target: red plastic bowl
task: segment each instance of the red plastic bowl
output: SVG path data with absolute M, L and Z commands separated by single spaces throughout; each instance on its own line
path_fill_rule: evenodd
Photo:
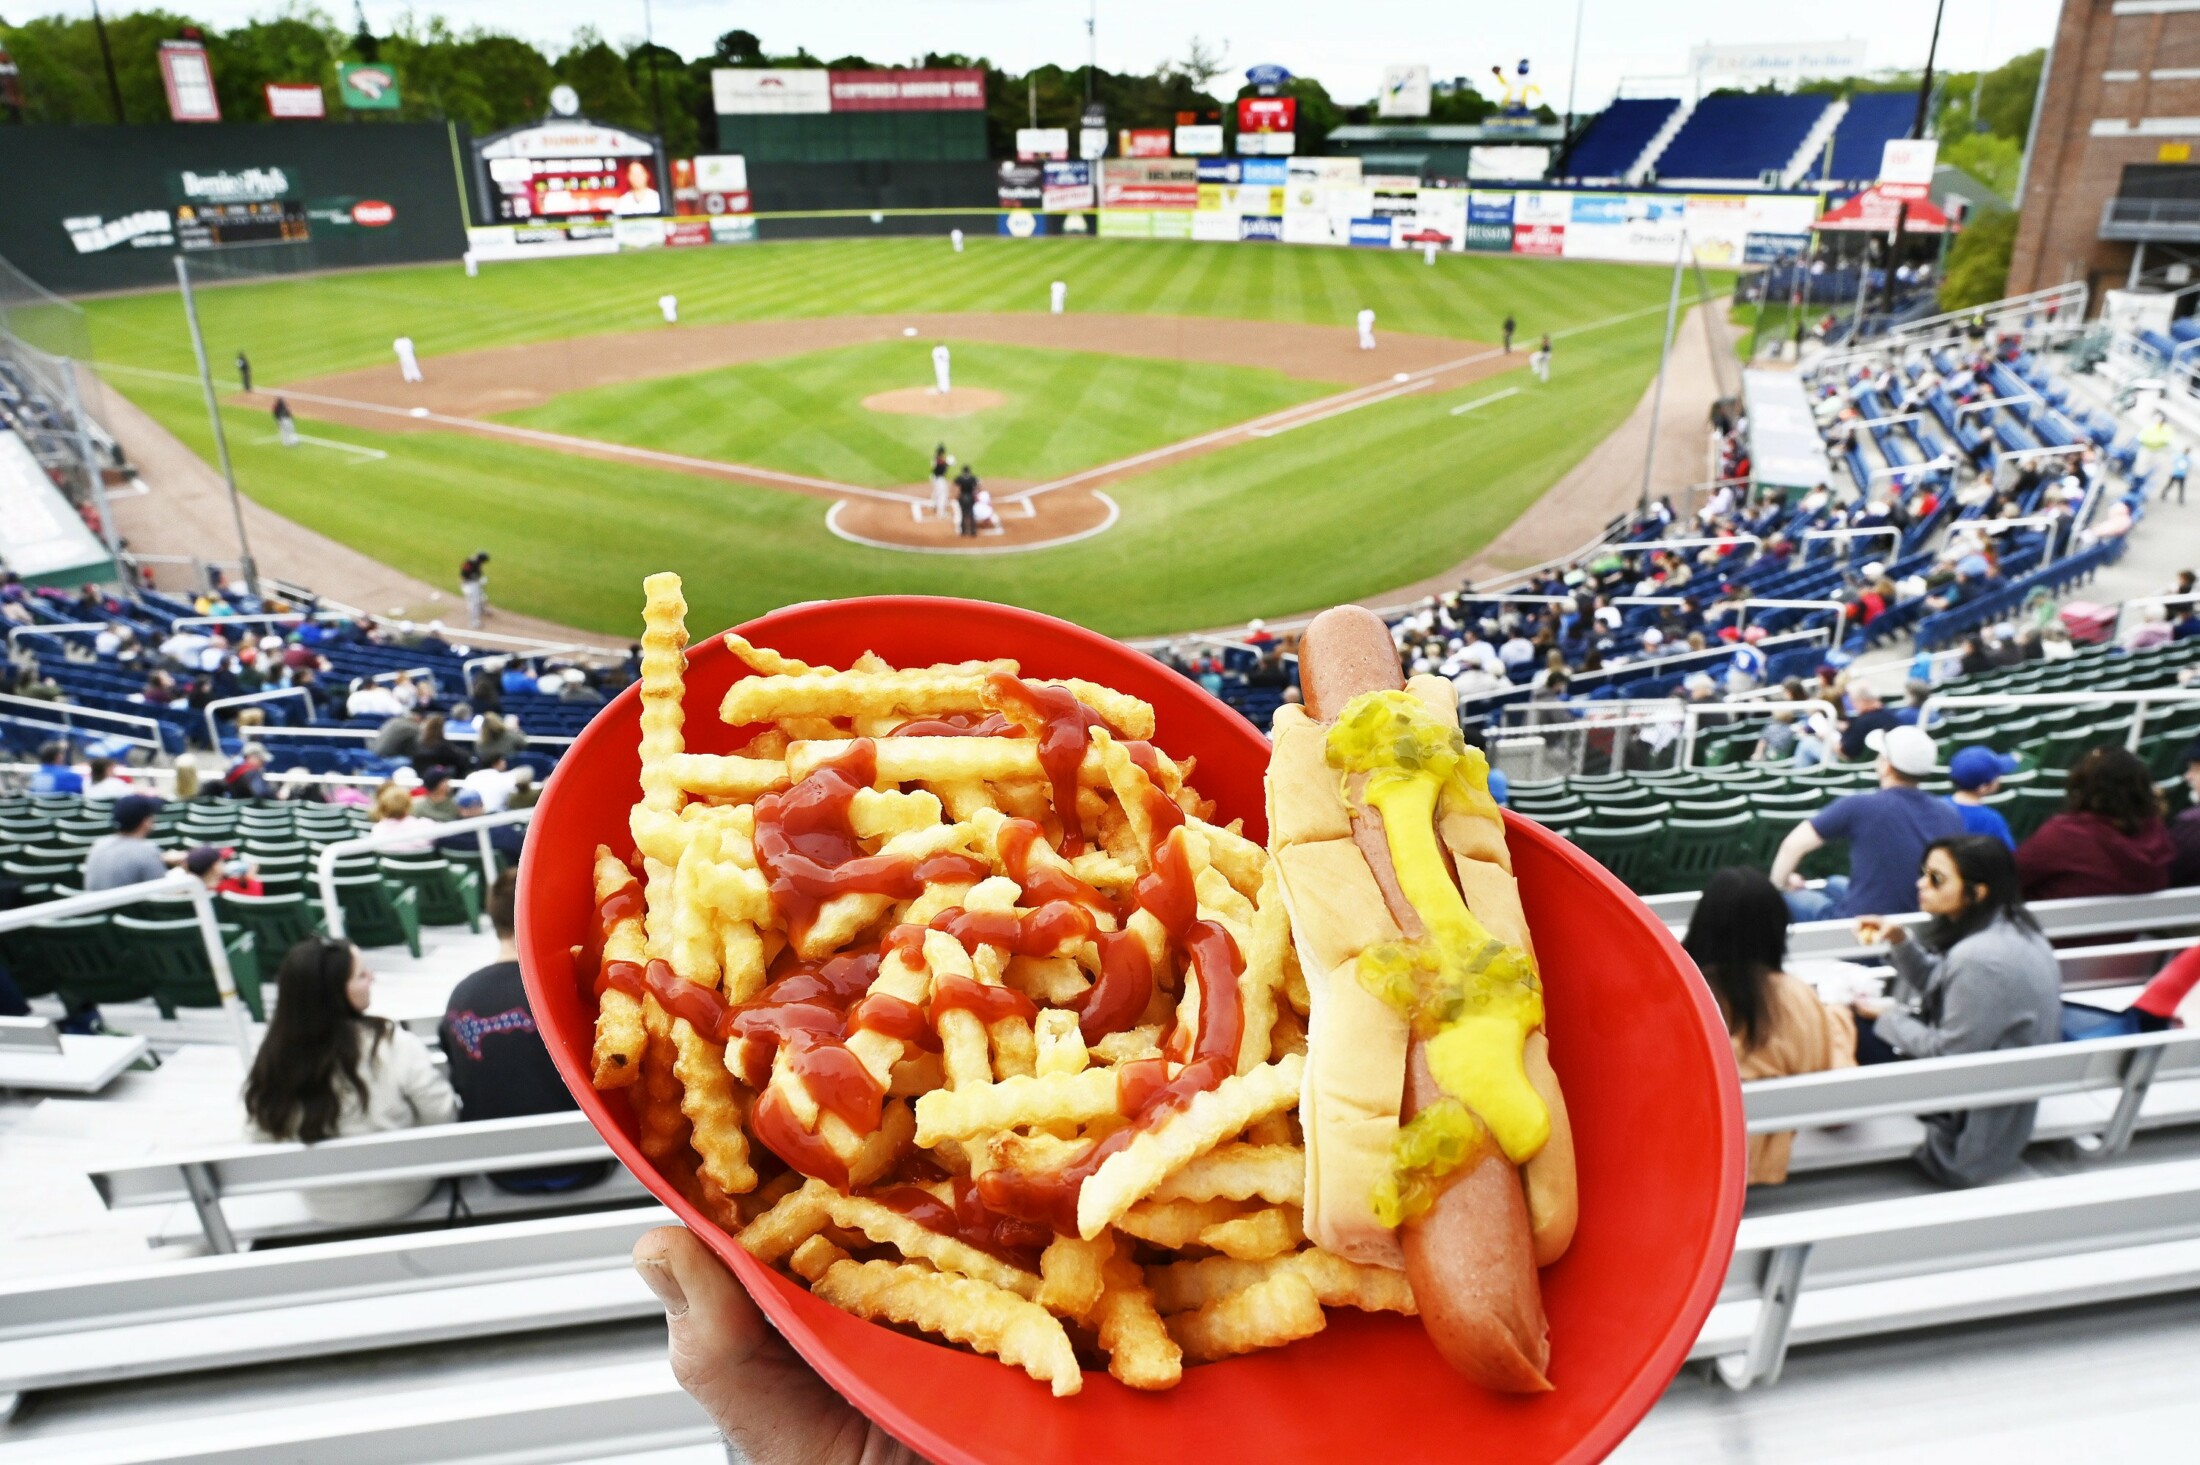
M 588 1081 L 594 1005 L 576 982 L 569 953 L 591 918 L 591 851 L 600 841 L 625 854 L 638 772 L 638 695 L 629 688 L 588 725 L 547 785 L 523 859 L 517 916 L 521 958 L 537 1021 L 568 1086 L 624 1164 L 732 1267 L 790 1343 L 843 1395 L 898 1438 L 940 1465 L 982 1465 L 1161 1458 L 1285 1465 L 1379 1456 L 1391 1461 L 1482 1459 L 1521 1465 L 1600 1460 L 1656 1402 L 1699 1332 L 1727 1270 L 1744 1191 L 1740 1100 L 1727 1037 L 1709 996 L 1664 925 L 1593 860 L 1536 824 L 1508 815 L 1510 842 L 1547 989 L 1548 1025 L 1577 1140 L 1581 1224 L 1569 1255 L 1543 1275 L 1555 1392 L 1529 1400 L 1491 1395 L 1451 1374 L 1412 1320 L 1336 1311 L 1322 1335 L 1286 1348 L 1188 1370 L 1175 1391 L 1143 1395 L 1089 1371 L 1081 1395 L 1058 1401 L 1016 1369 L 845 1315 L 758 1263 L 678 1195 L 639 1152 L 625 1099 L 597 1094 Z M 1088 677 L 1149 700 L 1157 712 L 1157 742 L 1174 756 L 1197 756 L 1196 786 L 1260 837 L 1267 743 L 1255 728 L 1190 682 L 1126 646 L 1064 622 L 1002 605 L 918 597 L 883 597 L 794 606 L 740 628 L 753 641 L 802 659 L 844 666 L 868 648 L 901 665 L 1010 655 L 1031 675 Z M 745 669 L 713 638 L 691 651 L 686 731 L 692 751 L 726 751 L 729 739 L 714 713 L 724 689 Z

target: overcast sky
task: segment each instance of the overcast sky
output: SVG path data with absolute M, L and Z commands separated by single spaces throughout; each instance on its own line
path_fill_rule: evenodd
M 1487 77 L 1491 66 L 1529 58 L 1549 105 L 1564 111 L 1576 8 L 1565 0 L 1502 4 L 1487 0 L 1387 0 L 1351 5 L 1335 0 L 1098 0 L 1098 61 L 1108 70 L 1144 71 L 1185 52 L 1193 35 L 1225 49 L 1234 77 L 1253 62 L 1276 62 L 1317 78 L 1342 102 L 1372 98 L 1384 64 L 1427 63 L 1436 74 Z M 931 49 L 982 55 L 1016 72 L 1047 61 L 1083 63 L 1087 0 L 650 0 L 656 38 L 688 55 L 700 54 L 723 30 L 745 27 L 774 52 L 802 46 L 823 57 L 858 52 L 883 61 L 910 60 Z M 1634 94 L 1657 94 L 1653 78 L 1675 78 L 1668 94 L 1677 94 L 1690 46 L 1704 42 L 1820 42 L 1864 37 L 1870 68 L 1916 67 L 1924 61 L 1934 16 L 1930 0 L 1858 0 L 1808 7 L 1751 0 L 1585 0 L 1578 87 L 1580 111 L 1600 107 L 1628 77 Z M 515 32 L 555 51 L 584 23 L 616 41 L 643 35 L 645 0 L 366 0 L 365 12 L 376 30 L 388 29 L 408 13 L 441 14 L 456 25 Z M 1944 69 L 1971 69 L 2049 43 L 2061 0 L 1947 0 L 1939 64 Z M 282 8 L 269 0 L 172 0 L 173 7 L 225 26 Z M 89 13 L 89 0 L 15 1 L 9 11 Z M 351 0 L 325 0 L 325 8 L 350 24 Z

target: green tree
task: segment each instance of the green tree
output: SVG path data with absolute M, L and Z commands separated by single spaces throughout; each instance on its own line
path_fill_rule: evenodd
M 557 80 L 547 60 L 525 40 L 473 30 L 459 36 L 439 17 L 422 25 L 411 23 L 381 41 L 381 59 L 398 70 L 402 100 L 399 116 L 405 120 L 457 120 L 479 135 L 540 119 L 547 111 L 549 93 Z
M 1945 275 L 1940 292 L 1940 304 L 1943 310 L 1958 310 L 2004 297 L 2019 217 L 2015 212 L 1995 212 L 1982 215 L 1976 213 L 1951 246 Z
M 650 108 L 636 90 L 625 59 L 589 27 L 577 32 L 574 43 L 552 67 L 558 79 L 573 87 L 580 99 L 582 114 L 615 126 L 641 132 L 653 131 Z
M 667 157 L 682 157 L 716 150 L 715 118 L 707 66 L 698 75 L 678 53 L 660 45 L 636 44 L 624 57 L 629 78 L 650 119 L 649 131 L 660 132 Z M 712 124 L 706 133 L 702 119 L 707 116 Z M 662 128 L 656 124 L 661 108 Z
M 2022 142 L 1993 133 L 1967 133 L 1944 139 L 1939 152 L 1939 161 L 1963 169 L 1992 188 L 2006 200 L 2013 199 L 2022 159 Z
M 228 32 L 208 35 L 208 47 L 222 113 L 227 121 L 262 120 L 268 116 L 264 86 L 269 82 L 318 84 L 324 91 L 324 105 L 333 116 L 339 109 L 334 58 L 345 38 L 324 13 L 312 8 L 292 11 L 275 19 L 251 22 Z
M 106 23 L 124 115 L 115 118 L 95 27 L 88 17 L 41 16 L 16 27 L 0 22 L 0 47 L 6 47 L 20 69 L 25 122 L 64 123 L 106 123 L 121 120 L 142 124 L 170 121 L 170 113 L 157 57 L 161 40 L 177 38 L 194 23 L 186 17 L 157 9 L 110 17 Z

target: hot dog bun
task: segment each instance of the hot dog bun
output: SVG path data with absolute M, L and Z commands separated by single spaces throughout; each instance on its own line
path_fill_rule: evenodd
M 1271 839 L 1311 1000 L 1308 1062 L 1300 1112 L 1309 1156 L 1304 1222 L 1311 1240 L 1359 1260 L 1405 1267 L 1426 1329 L 1452 1366 L 1489 1388 L 1518 1392 L 1545 1390 L 1548 1348 L 1536 1267 L 1564 1252 L 1575 1223 L 1571 1145 L 1542 1033 L 1533 1032 L 1523 1057 L 1531 1082 L 1552 1113 L 1552 1139 L 1529 1161 L 1526 1181 L 1485 1130 L 1480 1150 L 1443 1179 L 1430 1208 L 1394 1230 L 1377 1219 L 1372 1187 L 1388 1173 L 1397 1125 L 1443 1097 L 1404 1016 L 1359 983 L 1358 956 L 1376 942 L 1428 935 L 1420 914 L 1401 890 L 1379 811 L 1359 797 L 1365 774 L 1340 780 L 1324 755 L 1328 726 L 1355 696 L 1403 686 L 1390 634 L 1378 618 L 1358 607 L 1342 607 L 1318 617 L 1302 638 L 1300 667 L 1305 709 L 1283 708 L 1276 720 L 1268 793 Z M 1528 936 L 1500 820 L 1464 815 L 1448 806 L 1435 830 L 1470 909 L 1498 939 L 1527 949 Z M 1419 678 L 1407 689 L 1447 723 L 1457 717 L 1452 688 L 1442 678 Z

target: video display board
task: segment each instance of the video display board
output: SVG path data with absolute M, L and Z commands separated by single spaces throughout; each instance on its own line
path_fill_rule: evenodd
M 479 192 L 492 224 L 653 216 L 668 213 L 661 151 L 655 138 L 574 118 L 524 126 L 485 138 L 475 148 Z

